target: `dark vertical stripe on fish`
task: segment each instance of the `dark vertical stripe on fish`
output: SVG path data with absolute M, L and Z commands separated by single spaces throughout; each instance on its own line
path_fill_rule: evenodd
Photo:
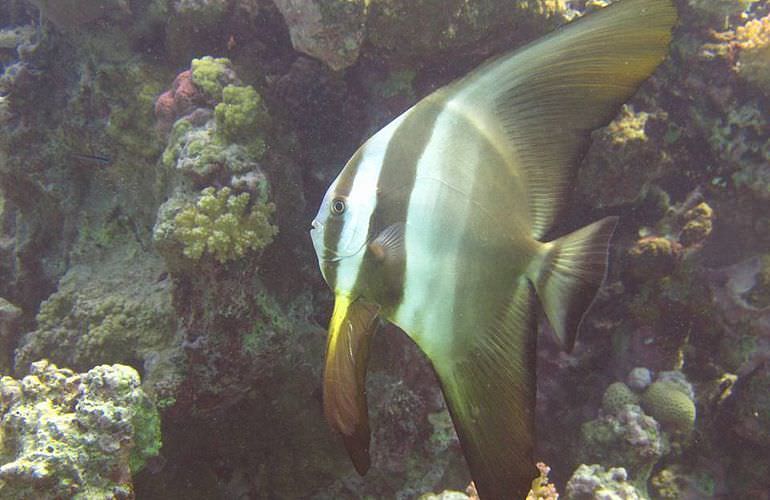
M 384 157 L 379 179 L 376 204 L 369 221 L 368 236 L 367 241 L 371 241 L 382 231 L 392 224 L 406 223 L 410 199 L 416 176 L 417 166 L 430 140 L 437 119 L 445 107 L 442 93 L 436 93 L 422 100 L 416 107 L 409 111 L 402 124 L 397 128 L 389 142 Z M 394 265 L 383 268 L 368 248 L 357 279 L 357 289 L 369 289 L 372 294 L 382 301 L 380 305 L 385 309 L 394 309 L 400 304 L 404 290 L 406 267 L 406 258 L 400 260 Z
M 351 192 L 355 178 L 362 160 L 364 147 L 357 150 L 340 173 L 335 190 L 335 197 L 340 197 L 347 198 Z M 345 223 L 327 226 L 324 232 L 324 244 L 325 252 L 329 252 L 329 250 L 338 248 L 341 235 L 344 229 Z M 336 283 L 338 266 L 338 261 L 332 257 L 334 256 L 327 253 L 322 257 L 325 261 L 325 274 L 328 283 Z

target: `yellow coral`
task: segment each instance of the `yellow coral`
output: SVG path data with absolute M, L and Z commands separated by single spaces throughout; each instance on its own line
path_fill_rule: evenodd
M 532 482 L 531 489 L 526 498 L 528 500 L 558 500 L 559 495 L 554 484 L 549 482 L 548 474 L 550 473 L 550 467 L 540 461 L 536 465 L 539 471 L 539 476 Z
M 735 34 L 734 44 L 740 51 L 736 69 L 743 78 L 759 87 L 765 92 L 770 94 L 770 14 L 760 19 L 754 19 L 749 21 L 744 25 L 737 28 Z
M 205 252 L 210 254 L 221 263 L 240 258 L 249 250 L 259 250 L 271 243 L 278 229 L 268 220 L 275 209 L 273 203 L 254 203 L 249 209 L 250 197 L 249 193 L 232 194 L 231 189 L 226 187 L 219 190 L 210 187 L 203 190 L 196 204 L 181 211 L 174 219 L 175 225 L 174 235 L 184 246 L 183 252 L 186 257 L 196 260 L 201 258 Z

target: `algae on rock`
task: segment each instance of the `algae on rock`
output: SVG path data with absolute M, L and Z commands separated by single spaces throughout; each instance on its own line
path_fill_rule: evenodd
M 148 459 L 158 454 L 161 444 L 159 415 L 153 403 L 141 389 L 139 376 L 134 369 L 123 365 L 100 365 L 81 375 L 43 360 L 32 363 L 29 375 L 17 380 L 7 376 L 0 379 L 0 493 L 4 498 L 75 499 L 108 498 L 133 498 L 132 475 L 142 469 Z

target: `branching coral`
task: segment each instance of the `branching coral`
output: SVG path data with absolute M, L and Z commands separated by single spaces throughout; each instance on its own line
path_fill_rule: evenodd
M 193 59 L 191 64 L 192 78 L 192 82 L 206 94 L 211 100 L 218 101 L 221 99 L 223 89 L 228 85 L 237 81 L 230 62 L 227 58 L 215 58 L 208 56 L 198 59 Z
M 195 260 L 200 259 L 205 253 L 213 256 L 218 262 L 222 263 L 240 258 L 249 250 L 255 251 L 260 250 L 272 242 L 273 238 L 277 233 L 277 227 L 271 224 L 269 219 L 275 208 L 273 204 L 258 202 L 249 207 L 250 197 L 249 193 L 233 194 L 231 189 L 226 187 L 219 190 L 210 187 L 203 190 L 197 202 L 181 211 L 175 218 L 175 236 L 184 246 L 184 255 Z
M 222 90 L 222 102 L 215 107 L 215 115 L 217 127 L 217 131 L 226 141 L 247 143 L 259 140 L 255 147 L 259 150 L 264 150 L 264 143 L 260 138 L 259 131 L 267 125 L 269 117 L 260 96 L 252 86 L 241 86 L 229 85 Z

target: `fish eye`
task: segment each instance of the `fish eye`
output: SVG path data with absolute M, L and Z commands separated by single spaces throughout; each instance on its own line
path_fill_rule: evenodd
M 344 213 L 346 209 L 346 204 L 344 199 L 340 198 L 336 198 L 332 200 L 330 208 L 333 215 L 340 215 Z

